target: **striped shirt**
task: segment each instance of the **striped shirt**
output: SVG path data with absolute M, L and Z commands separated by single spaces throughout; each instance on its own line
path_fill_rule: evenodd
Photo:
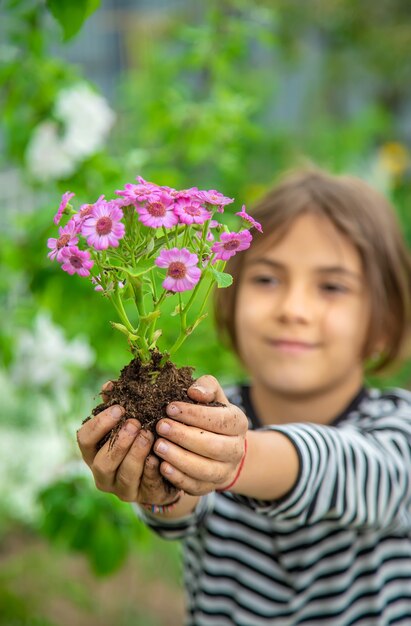
M 194 513 L 178 520 L 163 520 L 137 508 L 139 516 L 158 534 L 167 539 L 182 539 L 184 548 L 184 574 L 187 599 L 187 626 L 257 626 L 271 624 L 282 626 L 347 626 L 351 625 L 372 626 L 411 625 L 411 392 L 396 389 L 385 392 L 362 389 L 346 410 L 331 424 L 296 423 L 263 428 L 283 432 L 296 447 L 301 462 L 298 480 L 291 491 L 279 501 L 262 501 L 229 493 L 213 493 L 202 497 Z M 230 401 L 240 406 L 249 417 L 250 428 L 261 429 L 251 404 L 248 387 L 231 389 Z

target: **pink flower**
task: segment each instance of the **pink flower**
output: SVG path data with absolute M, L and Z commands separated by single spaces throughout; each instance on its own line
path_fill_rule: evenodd
M 127 183 L 124 190 L 117 190 L 116 193 L 117 194 L 124 197 L 122 202 L 123 206 L 135 205 L 141 202 L 146 201 L 152 196 L 154 192 L 158 191 L 158 187 L 151 183 L 138 184 L 138 185 Z
M 136 179 L 140 184 L 152 189 L 153 190 L 158 190 L 159 188 L 159 186 L 157 184 L 147 181 L 142 177 L 141 176 L 137 176 Z
M 243 204 L 241 212 L 237 212 L 236 215 L 237 215 L 243 219 L 248 225 L 249 223 L 249 228 L 254 227 L 261 233 L 263 232 L 262 228 L 260 223 L 256 221 L 253 217 L 246 213 L 246 208 Z
M 90 258 L 90 253 L 87 251 L 81 251 L 76 246 L 73 246 L 62 249 L 59 261 L 62 263 L 62 269 L 72 275 L 76 273 L 81 276 L 87 276 L 90 274 L 90 270 L 94 263 Z
M 47 247 L 51 249 L 51 252 L 48 253 L 48 257 L 52 260 L 57 259 L 57 261 L 60 261 L 61 253 L 65 247 L 74 246 L 78 243 L 78 230 L 74 221 L 70 220 L 65 227 L 59 227 L 59 238 L 49 238 L 47 242 Z
M 120 222 L 123 216 L 122 210 L 113 203 L 102 201 L 95 204 L 90 214 L 84 222 L 81 228 L 82 235 L 87 238 L 88 245 L 93 247 L 97 250 L 106 250 L 109 246 L 118 247 L 120 239 L 124 236 L 125 228 L 124 224 Z
M 252 237 L 248 230 L 243 230 L 237 233 L 234 232 L 230 233 L 223 232 L 220 237 L 220 241 L 215 243 L 211 248 L 212 251 L 216 253 L 214 260 L 227 260 L 238 252 L 249 248 L 252 240 Z
M 79 230 L 81 230 L 81 227 L 85 220 L 89 218 L 93 211 L 94 206 L 104 200 L 105 196 L 102 194 L 94 204 L 84 204 L 80 206 L 79 212 L 74 215 L 72 219 L 76 224 Z
M 222 210 L 225 205 L 232 203 L 234 199 L 225 196 L 221 193 L 215 190 L 211 190 L 207 191 L 200 191 L 196 194 L 198 200 L 214 205 L 218 206 L 219 210 Z
M 54 223 L 57 224 L 59 223 L 64 212 L 70 200 L 75 194 L 68 191 L 63 194 L 61 202 L 58 210 L 54 218 Z
M 171 196 L 165 192 L 161 192 L 152 196 L 145 206 L 138 206 L 137 210 L 140 220 L 144 225 L 155 228 L 164 226 L 164 227 L 168 228 L 172 227 L 178 223 L 178 217 L 174 211 L 174 202 Z
M 202 224 L 211 218 L 212 214 L 202 205 L 198 202 L 189 199 L 183 198 L 176 201 L 175 208 L 175 212 L 178 217 L 180 222 L 186 224 Z
M 216 220 L 211 220 L 209 224 L 209 229 L 214 228 L 216 228 L 220 226 L 220 223 Z M 214 241 L 215 238 L 213 233 L 209 230 L 206 237 L 207 241 L 212 242 L 210 241 Z
M 179 249 L 175 247 L 169 250 L 163 249 L 155 261 L 155 263 L 158 267 L 167 268 L 167 275 L 162 284 L 163 288 L 169 291 L 176 292 L 180 292 L 190 290 L 200 281 L 201 271 L 197 266 L 198 258 L 196 254 L 192 254 L 189 250 L 185 248 Z
M 154 192 L 157 191 L 157 192 L 162 191 L 166 192 L 169 195 L 174 199 L 175 199 L 179 192 L 175 189 L 171 187 L 163 185 L 158 187 L 156 191 L 155 189 Z
M 197 195 L 199 191 L 197 187 L 191 187 L 191 188 L 178 191 L 174 190 L 171 193 L 172 197 L 176 200 L 182 200 L 180 199 L 189 200 L 197 200 Z

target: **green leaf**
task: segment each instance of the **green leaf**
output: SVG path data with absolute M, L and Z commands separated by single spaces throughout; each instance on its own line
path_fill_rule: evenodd
M 116 329 L 118 330 L 126 336 L 128 337 L 130 336 L 130 332 L 129 331 L 123 324 L 111 321 L 110 322 L 111 326 Z
M 129 274 L 134 277 L 138 277 L 144 274 L 153 269 L 156 267 L 153 262 L 152 260 L 146 260 L 144 261 L 138 261 L 137 266 L 137 268 L 131 271 L 129 269 L 128 272 Z
M 85 21 L 100 5 L 100 0 L 46 0 L 47 7 L 54 17 L 59 23 L 63 30 L 65 42 L 77 34 Z
M 40 514 L 40 529 L 45 536 L 55 544 L 86 555 L 95 573 L 102 576 L 110 574 L 117 570 L 125 560 L 129 552 L 132 539 L 140 540 L 140 529 L 132 510 L 114 497 L 110 497 L 96 490 L 89 477 L 68 477 L 48 486 L 39 493 Z
M 117 570 L 123 563 L 127 556 L 130 546 L 130 534 L 128 530 L 118 525 L 113 525 L 113 520 L 106 519 L 102 512 L 95 520 L 92 533 L 89 538 L 88 548 L 88 552 L 93 569 L 96 574 L 102 576 L 110 574 Z
M 221 272 L 212 267 L 211 266 L 211 271 L 215 280 L 216 280 L 218 287 L 219 288 L 223 288 L 228 287 L 232 284 L 233 280 L 233 278 L 230 274 L 223 272 Z

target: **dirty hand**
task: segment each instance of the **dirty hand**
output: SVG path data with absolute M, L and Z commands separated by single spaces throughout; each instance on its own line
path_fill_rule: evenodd
M 244 413 L 237 407 L 229 403 L 217 380 L 211 376 L 202 376 L 188 391 L 189 398 L 204 404 L 194 404 L 174 401 L 166 407 L 168 418 L 160 420 L 157 425 L 157 432 L 160 436 L 154 446 L 155 453 L 163 460 L 160 466 L 160 472 L 176 487 L 191 495 L 202 495 L 215 490 L 221 490 L 230 485 L 237 475 L 245 453 L 245 443 L 248 421 Z M 223 407 L 206 405 L 214 401 L 224 403 Z
M 124 413 L 124 409 L 115 404 L 84 423 L 77 433 L 77 441 L 84 460 L 91 470 L 97 487 L 101 491 L 113 493 L 122 501 L 155 504 L 167 504 L 175 500 L 178 490 L 166 489 L 163 479 L 159 471 L 160 461 L 150 453 L 154 439 L 153 433 L 141 428 L 141 424 L 134 419 L 127 420 L 122 427 L 114 444 L 110 448 L 108 441 L 98 450 L 98 443 L 118 422 Z M 103 400 L 104 391 L 108 391 L 111 383 L 107 383 L 103 387 Z

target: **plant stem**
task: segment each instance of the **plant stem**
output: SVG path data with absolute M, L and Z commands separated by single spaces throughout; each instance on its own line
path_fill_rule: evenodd
M 114 294 L 115 295 L 109 296 L 110 300 L 115 308 L 122 322 L 127 329 L 131 334 L 136 334 L 135 330 L 131 324 L 125 311 L 123 304 L 119 295 L 117 289 L 115 289 Z

